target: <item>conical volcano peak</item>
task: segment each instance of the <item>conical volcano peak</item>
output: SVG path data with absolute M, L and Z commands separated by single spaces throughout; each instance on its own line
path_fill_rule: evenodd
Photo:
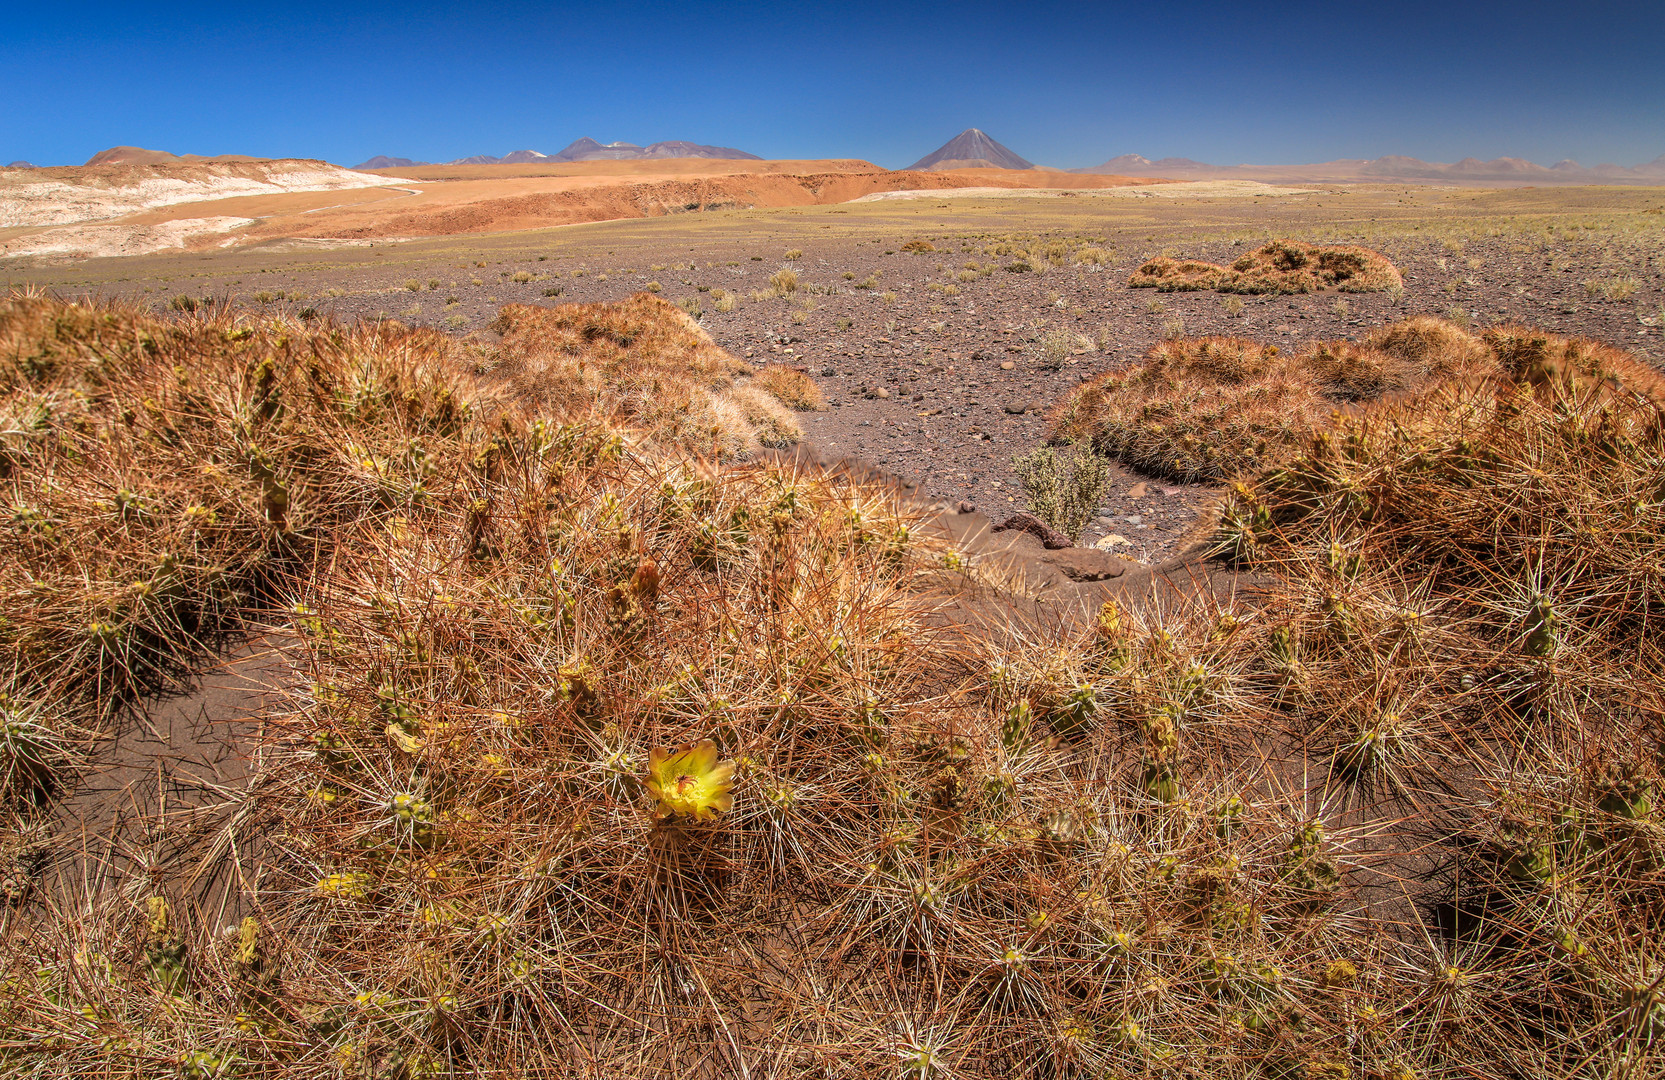
M 969 168 L 993 168 L 1023 170 L 1036 168 L 1033 164 L 1002 145 L 977 128 L 968 128 L 936 150 L 907 168 L 914 170 L 943 170 Z

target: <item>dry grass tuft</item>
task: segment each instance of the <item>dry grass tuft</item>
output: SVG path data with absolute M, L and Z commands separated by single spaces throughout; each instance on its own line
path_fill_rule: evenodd
M 1178 260 L 1165 256 L 1158 256 L 1141 265 L 1127 281 L 1130 288 L 1154 288 L 1160 292 L 1210 291 L 1219 288 L 1229 275 L 1227 268 L 1219 265 L 1195 260 Z
M 1057 410 L 1051 438 L 1065 442 L 1082 440 L 1144 472 L 1186 480 L 1228 480 L 1273 464 L 1331 422 L 1337 407 L 1368 408 L 1398 397 L 1424 395 L 1447 383 L 1483 381 L 1503 373 L 1524 374 L 1533 367 L 1570 367 L 1586 374 L 1623 370 L 1630 386 L 1649 386 L 1650 370 L 1608 348 L 1506 327 L 1489 333 L 1484 341 L 1441 319 L 1421 315 L 1374 331 L 1361 343 L 1316 340 L 1293 354 L 1238 338 L 1184 339 L 1159 343 L 1138 366 L 1084 382 Z
M 826 411 L 828 407 L 820 388 L 810 376 L 795 368 L 779 364 L 770 364 L 757 373 L 754 380 L 756 385 L 771 394 L 793 410 L 819 412 Z
M 1487 329 L 1482 338 L 1506 371 L 1532 384 L 1590 382 L 1608 385 L 1644 395 L 1655 401 L 1665 401 L 1665 380 L 1655 368 L 1631 354 L 1604 344 L 1586 339 L 1565 337 L 1510 324 Z
M 543 307 L 507 304 L 493 324 L 503 337 L 500 344 L 486 351 L 492 382 L 535 407 L 567 415 L 593 416 L 632 426 L 655 442 L 722 457 L 753 451 L 766 439 L 772 444 L 798 438 L 795 421 L 771 416 L 759 427 L 744 417 L 761 415 L 756 407 L 735 409 L 727 399 L 752 370 L 719 348 L 701 326 L 683 310 L 654 296 L 639 294 L 621 302 Z
M 1238 258 L 1229 267 L 1198 261 L 1159 256 L 1144 263 L 1127 281 L 1130 288 L 1154 288 L 1162 292 L 1215 290 L 1241 294 L 1302 294 L 1334 288 L 1344 292 L 1386 291 L 1402 287 L 1402 276 L 1393 264 L 1377 252 L 1357 246 L 1321 246 L 1290 240 L 1277 240 Z
M 1473 378 L 1495 374 L 1498 369 L 1495 355 L 1487 343 L 1456 324 L 1436 317 L 1423 315 L 1409 318 L 1374 330 L 1366 336 L 1363 344 L 1415 366 L 1423 378 Z
M 1355 245 L 1323 246 L 1288 240 L 1277 240 L 1241 257 L 1232 263 L 1230 275 L 1221 285 L 1222 291 L 1249 294 L 1279 293 L 1284 294 L 1310 293 L 1333 287 L 1345 292 L 1385 291 L 1402 286 L 1402 278 L 1397 268 L 1379 253 Z
M 1235 337 L 1168 340 L 1153 346 L 1139 366 L 1090 379 L 1075 390 L 1054 413 L 1051 437 L 1056 442 L 1084 442 L 1142 472 L 1189 481 L 1243 475 L 1283 452 L 1320 423 L 1331 408 L 1296 357 L 1269 346 Z

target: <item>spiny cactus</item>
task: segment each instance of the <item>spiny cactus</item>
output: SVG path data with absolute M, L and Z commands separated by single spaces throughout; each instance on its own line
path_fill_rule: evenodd
M 1537 657 L 1548 657 L 1554 654 L 1559 640 L 1558 629 L 1561 620 L 1552 599 L 1546 594 L 1540 593 L 1532 597 L 1525 622 L 1524 648 L 1529 655 Z

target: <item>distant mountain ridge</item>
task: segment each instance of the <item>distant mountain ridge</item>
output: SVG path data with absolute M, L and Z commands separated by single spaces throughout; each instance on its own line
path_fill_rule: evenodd
M 83 167 L 106 165 L 168 165 L 178 163 L 227 162 L 241 162 L 246 163 L 270 160 L 246 155 L 220 155 L 211 157 L 194 154 L 175 155 L 169 152 L 130 146 L 117 146 L 99 152 L 86 161 Z
M 728 160 L 762 160 L 761 156 L 734 148 L 704 145 L 682 140 L 659 141 L 646 146 L 620 141 L 605 144 L 586 136 L 576 140 L 560 151 L 552 155 L 529 149 L 514 151 L 503 156 L 475 155 L 444 162 L 445 165 L 468 165 L 570 163 L 600 160 L 633 160 L 679 158 L 702 158 Z M 352 168 L 358 169 L 378 169 L 414 167 L 430 163 L 379 155 Z
M 1390 155 L 1372 159 L 1348 159 L 1301 165 L 1250 165 L 1218 166 L 1174 156 L 1153 161 L 1138 154 L 1122 154 L 1097 166 L 1069 170 L 1074 173 L 1159 177 L 1184 180 L 1238 178 L 1274 182 L 1303 182 L 1365 180 L 1400 180 L 1462 182 L 1545 183 L 1665 183 L 1665 155 L 1630 168 L 1605 163 L 1589 169 L 1570 159 L 1546 167 L 1518 157 L 1500 157 L 1486 162 L 1470 156 L 1454 163 L 1429 162 L 1402 155 Z
M 357 170 L 366 170 L 396 168 L 416 167 L 430 164 L 429 162 L 415 160 L 399 157 L 390 157 L 383 155 L 378 155 L 350 168 Z
M 968 128 L 931 153 L 907 167 L 907 171 L 939 171 L 972 168 L 992 168 L 1016 170 L 1033 170 L 1036 166 L 993 139 L 979 129 Z

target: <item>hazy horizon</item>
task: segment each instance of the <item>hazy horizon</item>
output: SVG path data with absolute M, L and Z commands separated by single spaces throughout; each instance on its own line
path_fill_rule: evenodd
M 11 106 L 0 118 L 0 160 L 74 165 L 115 144 L 187 153 L 321 158 L 349 166 L 378 154 L 432 161 L 532 148 L 550 154 L 581 136 L 643 144 L 671 138 L 736 148 L 770 158 L 860 158 L 900 168 L 973 125 L 1038 165 L 1089 167 L 1124 153 L 1232 164 L 1283 165 L 1398 155 L 1448 163 L 1467 157 L 1631 166 L 1665 155 L 1665 70 L 1652 53 L 1665 28 L 1665 8 L 1641 13 L 1619 4 L 1446 7 L 1420 2 L 1364 11 L 1293 2 L 1275 10 L 1209 3 L 1180 9 L 1056 2 L 1015 10 L 1003 5 L 758 4 L 638 6 L 625 15 L 587 5 L 486 4 L 463 9 L 419 2 L 334 8 L 306 1 L 271 10 L 90 4 L 77 9 L 73 25 L 40 8 L 16 12 L 0 32 L 0 60 L 11 75 Z

